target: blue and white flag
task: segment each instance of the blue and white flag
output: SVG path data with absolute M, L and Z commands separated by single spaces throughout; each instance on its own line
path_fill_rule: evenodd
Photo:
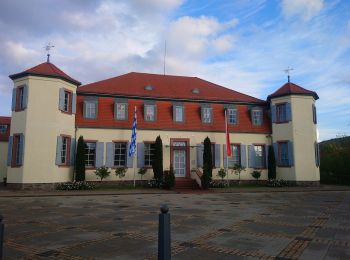
M 137 126 L 137 120 L 136 109 L 136 105 L 135 108 L 134 117 L 132 129 L 131 141 L 129 147 L 129 157 L 131 157 L 135 156 L 136 152 L 136 146 L 137 132 L 136 134 Z

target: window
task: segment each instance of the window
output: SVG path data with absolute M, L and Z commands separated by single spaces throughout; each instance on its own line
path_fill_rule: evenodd
M 0 134 L 6 133 L 8 128 L 8 125 L 4 124 L 0 124 Z
M 262 125 L 262 117 L 263 115 L 262 110 L 252 110 L 252 121 L 253 125 L 260 126 L 258 125 Z
M 255 163 L 255 167 L 253 168 L 265 168 L 265 146 L 263 145 L 254 145 L 255 159 L 254 157 Z
M 61 164 L 66 165 L 70 164 L 69 163 L 69 155 L 70 141 L 70 137 L 62 137 L 61 155 Z
M 231 168 L 232 168 L 236 165 L 241 165 L 240 154 L 240 145 L 232 144 L 231 145 L 232 156 L 227 158 L 228 162 L 228 167 Z
M 282 123 L 287 122 L 287 116 L 286 105 L 285 103 L 283 104 L 277 104 L 276 107 L 276 122 L 278 123 Z
M 96 119 L 97 103 L 96 101 L 89 100 L 85 100 L 87 101 L 84 101 L 84 108 L 85 116 L 83 116 L 87 119 Z
M 126 166 L 127 150 L 127 143 L 125 142 L 115 142 L 114 145 L 114 166 L 119 167 L 124 167 Z
M 24 109 L 24 87 L 20 87 L 17 89 L 16 106 L 16 110 L 20 110 Z
M 116 103 L 116 119 L 119 120 L 126 120 L 127 118 L 127 103 Z
M 153 143 L 145 143 L 144 146 L 144 166 L 149 167 L 151 167 L 153 162 L 155 150 L 155 144 Z
M 316 141 L 315 143 L 314 146 L 315 150 L 314 148 L 315 152 L 315 163 L 318 168 L 320 165 L 320 152 L 319 145 Z
M 14 135 L 14 150 L 13 165 L 17 166 L 20 165 L 20 141 L 21 143 L 20 139 L 20 136 L 18 135 Z
M 288 166 L 290 165 L 289 161 L 288 148 L 288 143 L 286 142 L 278 142 L 278 166 Z
M 228 123 L 231 124 L 237 124 L 237 109 L 228 108 L 230 109 L 226 110 L 228 111 Z
M 184 107 L 180 105 L 175 105 L 174 108 L 174 121 L 177 122 L 183 122 L 184 120 Z
M 153 105 L 149 104 L 145 104 L 144 107 L 144 117 L 145 121 L 155 121 L 155 114 L 156 106 L 152 104 Z
M 202 107 L 202 122 L 205 123 L 212 123 L 212 108 L 208 107 Z
M 86 142 L 85 155 L 85 166 L 88 167 L 95 167 L 96 149 L 96 143 L 94 142 Z
M 316 107 L 313 103 L 312 107 L 313 119 L 313 123 L 316 124 L 317 124 L 317 118 Z
M 64 91 L 64 102 L 63 111 L 65 112 L 69 112 L 67 113 L 71 112 L 71 97 L 72 93 L 68 91 Z

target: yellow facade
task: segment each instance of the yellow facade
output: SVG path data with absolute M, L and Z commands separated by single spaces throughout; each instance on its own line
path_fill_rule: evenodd
M 295 181 L 320 181 L 319 167 L 316 166 L 315 160 L 315 142 L 317 142 L 317 136 L 316 125 L 313 121 L 312 105 L 316 102 L 312 96 L 300 95 L 290 95 L 272 99 L 271 102 L 274 105 L 287 102 L 291 104 L 291 108 L 292 120 L 287 123 L 278 124 L 274 123 L 272 125 L 273 138 L 272 142 L 289 140 L 293 142 L 293 148 L 294 166 L 290 167 L 277 167 L 277 178 Z
M 45 183 L 64 182 L 72 180 L 72 167 L 59 167 L 55 165 L 57 136 L 63 134 L 72 136 L 74 139 L 75 131 L 75 116 L 64 113 L 58 109 L 59 97 L 59 88 L 65 88 L 75 93 L 77 87 L 59 79 L 30 76 L 14 81 L 14 88 L 26 84 L 28 87 L 28 104 L 26 109 L 22 111 L 12 113 L 11 126 L 11 135 L 18 133 L 23 133 L 25 138 L 23 167 L 8 167 L 8 183 Z
M 208 132 L 168 131 L 140 130 L 137 133 L 137 142 L 153 142 L 159 134 L 163 143 L 163 165 L 164 169 L 169 169 L 170 165 L 170 139 L 189 139 L 190 143 L 190 169 L 193 169 L 197 167 L 197 148 L 196 150 L 197 145 L 202 143 L 207 136 L 210 138 L 211 142 L 215 142 L 216 144 L 220 144 L 220 167 L 224 167 L 223 160 L 224 156 L 223 145 L 226 141 L 225 137 L 225 133 Z M 129 141 L 131 136 L 131 130 L 109 129 L 83 128 L 79 128 L 77 131 L 77 137 L 82 136 L 87 140 L 94 140 L 105 143 L 110 142 L 113 140 Z M 231 142 L 249 145 L 255 143 L 264 144 L 269 145 L 269 140 L 265 134 L 230 133 Z M 241 180 L 253 180 L 251 173 L 254 169 L 248 168 L 241 173 Z M 129 168 L 125 176 L 122 180 L 133 180 L 134 172 L 134 168 Z M 87 170 L 86 176 L 87 180 L 97 180 L 93 170 Z M 153 178 L 153 174 L 152 169 L 149 169 L 143 179 L 149 179 Z M 228 178 L 232 180 L 238 180 L 238 175 L 235 175 L 230 169 Z M 114 171 L 112 171 L 110 177 L 105 180 L 121 180 L 115 176 Z M 213 169 L 213 179 L 220 179 L 217 175 L 219 168 Z M 267 170 L 262 170 L 261 179 L 267 179 Z M 137 170 L 136 168 L 136 179 L 138 180 L 142 177 L 137 174 Z M 104 154 L 106 158 L 106 144 L 105 146 Z
M 3 181 L 3 178 L 7 176 L 7 163 L 8 143 L 6 142 L 0 142 L 0 176 L 0 181 Z

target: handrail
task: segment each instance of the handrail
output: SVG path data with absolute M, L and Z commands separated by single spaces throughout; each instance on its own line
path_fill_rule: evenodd
M 199 168 L 195 169 L 192 169 L 190 173 L 191 173 L 191 179 L 195 180 L 199 187 L 202 188 L 201 178 L 203 174 L 200 170 Z

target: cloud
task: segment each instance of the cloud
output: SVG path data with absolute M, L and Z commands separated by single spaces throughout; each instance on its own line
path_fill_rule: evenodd
M 300 16 L 306 21 L 310 20 L 320 12 L 324 6 L 323 0 L 282 0 L 282 10 L 284 15 L 289 18 L 289 17 Z

